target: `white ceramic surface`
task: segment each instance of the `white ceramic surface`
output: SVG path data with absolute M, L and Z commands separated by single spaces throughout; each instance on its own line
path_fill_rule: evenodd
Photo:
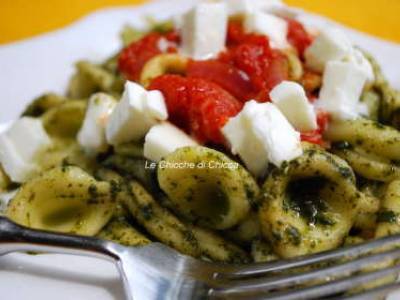
M 116 52 L 120 48 L 119 33 L 124 24 L 131 24 L 144 27 L 144 17 L 149 15 L 163 19 L 188 8 L 196 0 L 169 0 L 155 2 L 139 7 L 113 8 L 96 12 L 66 28 L 27 40 L 0 46 L 0 124 L 14 120 L 31 99 L 47 91 L 63 92 L 73 69 L 74 62 L 80 59 L 101 60 Z M 88 258 L 59 255 L 44 255 L 30 256 L 23 254 L 12 254 L 0 258 L 0 299 L 15 300 L 81 300 L 119 300 L 124 299 L 122 287 L 115 267 L 110 263 Z M 375 55 L 393 85 L 400 88 L 400 45 L 388 42 L 345 28 L 355 43 Z M 333 23 L 319 16 L 304 14 L 304 21 L 319 26 L 332 26 Z M 391 297 L 390 299 L 400 299 L 400 294 Z

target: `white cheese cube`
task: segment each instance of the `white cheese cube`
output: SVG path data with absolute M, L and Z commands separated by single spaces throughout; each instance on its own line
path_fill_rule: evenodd
M 27 161 L 31 161 L 36 155 L 39 151 L 51 144 L 51 140 L 46 132 L 40 119 L 33 118 L 29 117 L 23 117 L 15 122 L 4 134 L 10 139 L 13 144 L 17 149 L 23 160 Z
M 270 93 L 270 97 L 272 101 L 280 110 L 292 125 L 296 129 L 303 132 L 310 131 L 317 129 L 317 117 L 313 105 L 308 100 L 303 87 L 299 84 L 295 82 L 284 81 L 275 87 Z
M 231 145 L 232 153 L 239 155 L 249 170 L 256 176 L 261 176 L 265 171 L 269 162 L 279 167 L 285 161 L 289 161 L 301 155 L 302 151 L 299 131 L 295 131 L 294 129 L 276 106 L 270 103 L 260 103 L 253 100 L 246 103 L 242 111 L 236 116 L 230 119 L 227 124 L 223 127 L 222 132 Z
M 265 35 L 269 37 L 271 47 L 282 49 L 290 47 L 287 40 L 288 26 L 286 20 L 271 14 L 259 11 L 255 11 L 246 14 L 244 25 L 246 32 L 253 32 Z
M 281 0 L 226 0 L 224 1 L 227 5 L 229 14 L 232 15 L 240 15 L 255 11 L 261 11 L 268 12 L 277 8 L 285 7 Z
M 109 119 L 109 121 L 106 127 L 106 138 L 109 144 L 114 145 L 120 144 L 131 141 L 138 141 L 143 138 L 151 127 L 161 121 L 167 119 L 166 108 L 165 103 L 161 103 L 163 99 L 157 93 L 147 92 L 141 85 L 127 81 L 123 95 L 120 101 L 116 106 Z M 151 98 L 148 104 L 148 98 Z
M 328 28 L 323 30 L 311 45 L 311 46 L 306 49 L 305 53 L 306 65 L 314 71 L 323 72 L 326 64 L 330 61 L 339 61 L 343 59 L 352 52 L 352 48 L 351 43 L 347 37 L 343 32 L 336 28 Z
M 22 183 L 29 179 L 39 169 L 35 162 L 36 156 L 43 150 L 51 145 L 51 141 L 44 129 L 41 121 L 42 120 L 28 117 L 23 117 L 14 123 L 7 131 L 0 135 L 0 161 L 5 171 L 11 179 L 12 181 Z
M 188 146 L 194 146 L 198 145 L 197 142 L 180 129 L 172 124 L 167 122 L 163 122 L 152 127 L 145 137 L 144 150 L 144 156 L 148 159 L 158 162 L 163 158 L 169 154 L 180 148 Z
M 358 49 L 354 48 L 349 55 L 344 58 L 344 61 L 348 61 L 353 63 L 353 64 L 361 69 L 364 73 L 366 77 L 368 82 L 372 82 L 375 80 L 375 76 L 373 68 L 370 62 L 369 61 L 362 52 Z
M 334 118 L 344 120 L 349 119 L 353 119 L 367 112 L 365 105 L 360 102 L 362 91 L 367 79 L 366 75 L 361 69 L 350 62 L 342 62 L 332 61 L 327 64 L 324 74 L 322 87 L 320 92 L 319 99 L 316 104 L 317 106 L 330 113 Z
M 77 137 L 79 143 L 85 150 L 88 154 L 95 154 L 103 152 L 107 150 L 108 146 L 105 135 L 105 129 L 109 118 L 117 103 L 114 98 L 104 93 L 97 93 L 90 98 L 84 121 Z
M 160 91 L 157 90 L 147 91 L 147 99 L 145 102 L 145 111 L 152 117 L 159 120 L 165 120 L 168 118 L 168 114 L 164 96 L 163 95 Z
M 181 30 L 182 43 L 181 50 L 182 54 L 198 60 L 209 59 L 217 56 L 222 51 L 225 49 L 225 44 L 227 31 L 228 17 L 227 7 L 223 2 L 204 2 L 198 4 L 190 11 L 184 15 Z
M 9 139 L 6 136 L 2 135 L 0 137 L 0 161 L 2 165 L 4 170 L 13 182 L 22 183 L 26 181 L 35 174 L 37 170 L 37 166 L 33 163 L 25 162 L 19 154 L 17 150 Z

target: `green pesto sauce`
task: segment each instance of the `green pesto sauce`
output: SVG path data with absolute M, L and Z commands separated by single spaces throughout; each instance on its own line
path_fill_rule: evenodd
M 315 177 L 311 178 L 301 179 L 290 183 L 288 187 L 284 205 L 286 209 L 290 209 L 298 213 L 311 225 L 334 225 L 334 221 L 327 217 L 325 214 L 328 208 L 325 201 L 320 196 L 320 192 L 326 183 L 326 179 L 319 177 Z
M 286 228 L 285 233 L 291 243 L 296 246 L 300 245 L 302 239 L 301 234 L 298 229 L 292 226 L 288 226 L 290 227 Z
M 397 214 L 394 212 L 390 210 L 386 210 L 388 211 L 383 211 L 379 212 L 377 216 L 377 220 L 378 222 L 387 223 L 396 223 L 397 219 Z
M 229 201 L 228 197 L 218 184 L 206 184 L 199 184 L 190 194 L 186 200 L 190 202 L 197 216 L 206 221 L 211 223 L 216 224 L 222 221 L 223 217 L 228 213 L 229 209 Z
M 353 147 L 349 142 L 345 141 L 339 141 L 341 142 L 336 142 L 332 144 L 332 148 L 340 150 L 349 150 L 353 149 Z

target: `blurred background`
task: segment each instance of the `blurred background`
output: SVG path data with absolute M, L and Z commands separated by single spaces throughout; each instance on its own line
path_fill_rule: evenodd
M 30 0 L 0 0 L 0 44 L 3 44 L 19 40 L 50 31 L 67 25 L 92 11 L 106 7 L 117 6 L 138 5 L 149 1 L 141 0 Z M 400 43 L 400 0 L 285 0 L 286 3 L 303 8 L 309 11 L 324 15 L 344 24 L 359 30 L 384 39 Z

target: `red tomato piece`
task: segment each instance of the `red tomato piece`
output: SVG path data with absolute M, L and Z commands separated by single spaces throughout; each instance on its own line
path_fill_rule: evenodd
M 188 83 L 187 79 L 181 76 L 177 75 L 170 74 L 166 74 L 158 77 L 154 79 L 149 87 L 149 90 L 158 90 L 162 92 L 165 98 L 166 104 L 168 109 L 170 121 L 179 127 L 185 130 L 189 130 L 189 120 L 188 111 L 190 103 L 189 100 L 190 100 L 189 96 Z
M 313 41 L 313 37 L 309 34 L 301 23 L 296 20 L 287 18 L 288 26 L 288 33 L 287 37 L 289 42 L 292 46 L 296 48 L 301 58 L 302 56 L 303 59 L 305 49 L 310 46 Z
M 230 46 L 236 45 L 240 43 L 244 40 L 246 34 L 245 34 L 243 26 L 241 21 L 240 21 L 232 20 L 234 21 L 229 21 L 228 25 L 227 34 L 227 45 Z
M 247 74 L 253 86 L 253 98 L 261 102 L 269 101 L 269 93 L 271 89 L 284 80 L 287 80 L 289 76 L 289 67 L 286 56 L 278 50 L 274 50 L 270 48 L 269 41 L 266 36 L 255 34 L 246 34 L 241 23 L 237 21 L 230 21 L 228 28 L 228 50 L 220 55 L 219 60 L 226 63 L 230 63 Z M 227 89 L 240 99 L 237 94 Z
M 289 64 L 287 59 L 285 55 L 279 51 L 275 50 L 272 54 L 270 58 L 268 66 L 264 69 L 264 77 L 265 81 L 264 84 L 265 88 L 269 93 L 275 86 L 279 84 L 283 81 L 289 79 Z M 269 100 L 269 95 L 268 98 Z
M 216 83 L 242 102 L 249 101 L 254 93 L 252 85 L 247 75 L 232 65 L 215 60 L 210 60 L 206 61 L 191 61 L 188 66 L 187 72 L 187 76 L 192 77 L 199 77 L 210 81 Z
M 198 140 L 205 143 L 210 142 L 217 144 L 223 144 L 225 140 L 221 132 L 221 128 L 225 125 L 229 118 L 235 116 L 242 108 L 242 104 L 234 97 L 218 85 L 203 79 L 197 78 L 188 78 L 190 93 L 190 99 L 191 103 L 189 111 L 189 117 L 191 121 L 190 127 L 193 134 Z
M 159 42 L 161 38 L 165 38 L 171 42 L 175 42 L 179 40 L 179 36 L 175 32 L 171 32 L 164 35 L 154 32 L 150 33 L 138 41 L 134 42 L 121 51 L 118 61 L 118 67 L 120 71 L 127 79 L 132 81 L 136 81 L 140 78 L 140 74 L 145 63 L 152 58 L 157 55 L 162 53 L 159 47 Z M 177 49 L 171 46 L 168 50 L 168 52 L 173 52 Z
M 318 127 L 315 131 L 305 132 L 301 133 L 301 140 L 307 142 L 319 145 L 323 147 L 327 147 L 327 142 L 323 140 L 323 133 L 326 129 L 329 123 L 330 117 L 328 113 L 323 111 L 319 111 L 317 114 L 317 121 Z
M 159 90 L 164 94 L 171 122 L 189 132 L 201 142 L 206 143 L 224 144 L 224 137 L 219 130 L 225 125 L 229 118 L 234 116 L 242 109 L 242 103 L 218 85 L 212 82 L 199 78 L 188 78 L 177 75 L 163 75 L 153 80 L 149 89 L 155 89 Z

